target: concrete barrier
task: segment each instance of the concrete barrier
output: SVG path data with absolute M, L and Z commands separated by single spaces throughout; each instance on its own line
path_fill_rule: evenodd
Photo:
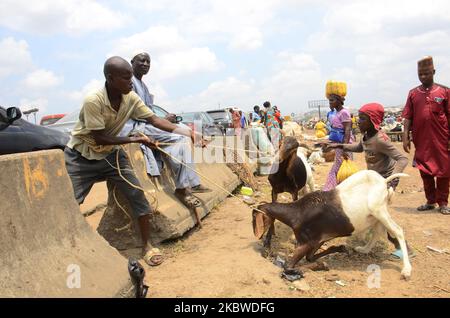
M 86 217 L 103 210 L 107 207 L 108 193 L 106 182 L 99 182 L 94 185 L 88 195 L 80 206 L 80 210 L 82 214 Z
M 132 289 L 127 267 L 127 261 L 101 237 L 91 229 L 84 219 L 74 198 L 71 183 L 66 171 L 63 153 L 59 150 L 0 156 L 0 289 L 0 297 L 110 297 L 131 296 Z
M 154 179 L 148 177 L 145 167 L 144 158 L 138 145 L 126 145 L 125 148 L 141 185 L 146 191 L 146 197 L 156 211 L 151 218 L 151 239 L 154 244 L 165 240 L 178 238 L 196 225 L 196 219 L 194 213 L 185 207 L 174 195 L 175 185 L 168 169 L 163 170 L 160 182 L 156 183 Z M 109 194 L 108 205 L 103 217 L 99 224 L 98 231 L 111 245 L 120 250 L 142 246 L 136 220 L 130 221 L 129 217 L 118 206 L 114 197 L 114 187 L 108 183 Z M 199 172 L 215 183 L 232 192 L 240 183 L 238 177 L 224 164 L 207 164 L 201 163 L 196 165 Z M 210 193 L 196 194 L 204 203 L 200 213 L 201 218 L 205 216 L 218 204 L 229 195 L 205 179 L 201 178 L 201 183 L 214 190 Z M 132 212 L 126 199 L 117 191 L 116 198 L 119 204 L 124 208 L 128 215 L 133 216 Z

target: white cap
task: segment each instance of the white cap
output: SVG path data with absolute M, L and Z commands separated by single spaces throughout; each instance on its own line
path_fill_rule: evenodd
M 133 51 L 132 54 L 131 59 L 133 59 L 137 56 L 143 54 L 149 54 L 146 50 L 142 49 L 137 49 Z

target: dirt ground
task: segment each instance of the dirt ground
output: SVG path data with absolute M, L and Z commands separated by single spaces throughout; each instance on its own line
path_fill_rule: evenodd
M 416 257 L 411 260 L 413 270 L 411 280 L 405 281 L 400 278 L 402 263 L 388 259 L 394 247 L 386 241 L 380 241 L 370 255 L 362 255 L 352 252 L 348 255 L 344 254 L 333 254 L 320 259 L 329 267 L 329 271 L 317 271 L 305 270 L 305 277 L 294 284 L 280 278 L 281 269 L 272 263 L 277 256 L 285 258 L 291 254 L 294 248 L 291 229 L 279 222 L 276 223 L 276 234 L 272 241 L 271 255 L 267 258 L 262 257 L 262 243 L 253 236 L 250 207 L 235 198 L 229 198 L 210 213 L 203 221 L 203 228 L 190 231 L 184 238 L 158 246 L 164 251 L 166 261 L 158 267 L 146 267 L 146 282 L 150 286 L 148 297 L 154 298 L 197 297 L 249 298 L 260 297 L 290 298 L 317 297 L 450 297 L 450 217 L 442 215 L 435 211 L 427 212 L 418 212 L 414 209 L 425 202 L 425 198 L 420 177 L 417 170 L 411 167 L 411 155 L 410 163 L 405 172 L 411 176 L 407 178 L 402 178 L 390 209 L 391 216 L 404 230 L 408 242 L 414 249 Z M 331 162 L 315 166 L 315 175 L 316 188 L 322 188 L 331 166 Z M 368 281 L 374 275 L 366 271 L 372 263 L 381 267 L 380 288 L 368 288 Z M 270 187 L 266 177 L 258 177 L 262 195 L 255 200 L 270 202 Z M 345 243 L 350 246 L 359 245 L 357 238 L 332 240 L 327 245 Z M 365 168 L 364 158 L 362 154 L 356 154 L 355 161 L 361 168 Z M 137 256 L 137 250 L 123 252 L 124 256 Z M 97 214 L 90 218 L 90 223 L 94 225 L 101 215 Z M 290 194 L 283 194 L 280 201 L 289 202 Z M 426 246 L 445 251 L 441 253 L 430 250 Z M 299 268 L 306 264 L 302 261 Z

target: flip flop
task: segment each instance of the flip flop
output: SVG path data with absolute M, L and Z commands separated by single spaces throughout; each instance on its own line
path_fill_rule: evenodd
M 163 263 L 164 259 L 162 254 L 158 248 L 153 248 L 149 250 L 148 250 L 144 256 L 143 258 L 146 263 L 151 266 L 157 266 Z M 154 260 L 155 256 L 159 258 L 159 260 Z
M 389 257 L 391 261 L 402 261 L 403 259 L 403 254 L 401 249 L 400 249 L 391 253 Z M 417 255 L 411 250 L 409 252 L 408 250 L 409 256 L 408 254 L 409 258 L 413 258 Z
M 419 211 L 426 211 L 435 209 L 435 205 L 429 204 L 425 204 L 420 206 L 416 209 Z
M 200 200 L 196 197 L 191 194 L 187 194 L 183 195 L 176 192 L 175 191 L 175 196 L 187 207 L 190 209 L 194 209 L 198 207 L 201 207 L 202 204 Z
M 450 208 L 447 206 L 442 206 L 439 208 L 439 212 L 444 215 L 450 215 Z

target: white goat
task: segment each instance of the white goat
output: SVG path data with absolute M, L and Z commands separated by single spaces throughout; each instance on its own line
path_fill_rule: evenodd
M 359 234 L 373 228 L 373 236 L 365 246 L 354 248 L 358 252 L 366 254 L 373 248 L 379 237 L 387 237 L 387 233 L 399 242 L 403 255 L 403 268 L 401 274 L 406 279 L 410 278 L 412 268 L 410 263 L 406 244 L 402 228 L 396 224 L 389 214 L 387 207 L 393 193 L 392 189 L 387 189 L 387 183 L 395 178 L 406 176 L 406 174 L 395 174 L 386 179 L 374 171 L 364 170 L 356 173 L 348 178 L 331 191 L 317 191 L 306 195 L 299 200 L 289 204 L 277 203 L 272 203 L 260 205 L 253 212 L 253 226 L 256 237 L 260 238 L 272 227 L 275 220 L 279 220 L 293 229 L 298 244 L 293 256 L 287 263 L 284 271 L 289 272 L 295 271 L 294 267 L 305 255 L 308 261 L 314 261 L 318 258 L 336 252 L 342 252 L 342 247 L 332 246 L 323 252 L 315 254 L 324 243 L 338 237 L 346 237 Z M 265 246 L 270 248 L 270 239 L 272 234 L 269 230 L 265 240 Z
M 319 150 L 312 152 L 312 153 L 309 158 L 308 161 L 311 165 L 323 163 L 325 162 L 325 160 L 322 155 L 322 151 L 320 148 Z

